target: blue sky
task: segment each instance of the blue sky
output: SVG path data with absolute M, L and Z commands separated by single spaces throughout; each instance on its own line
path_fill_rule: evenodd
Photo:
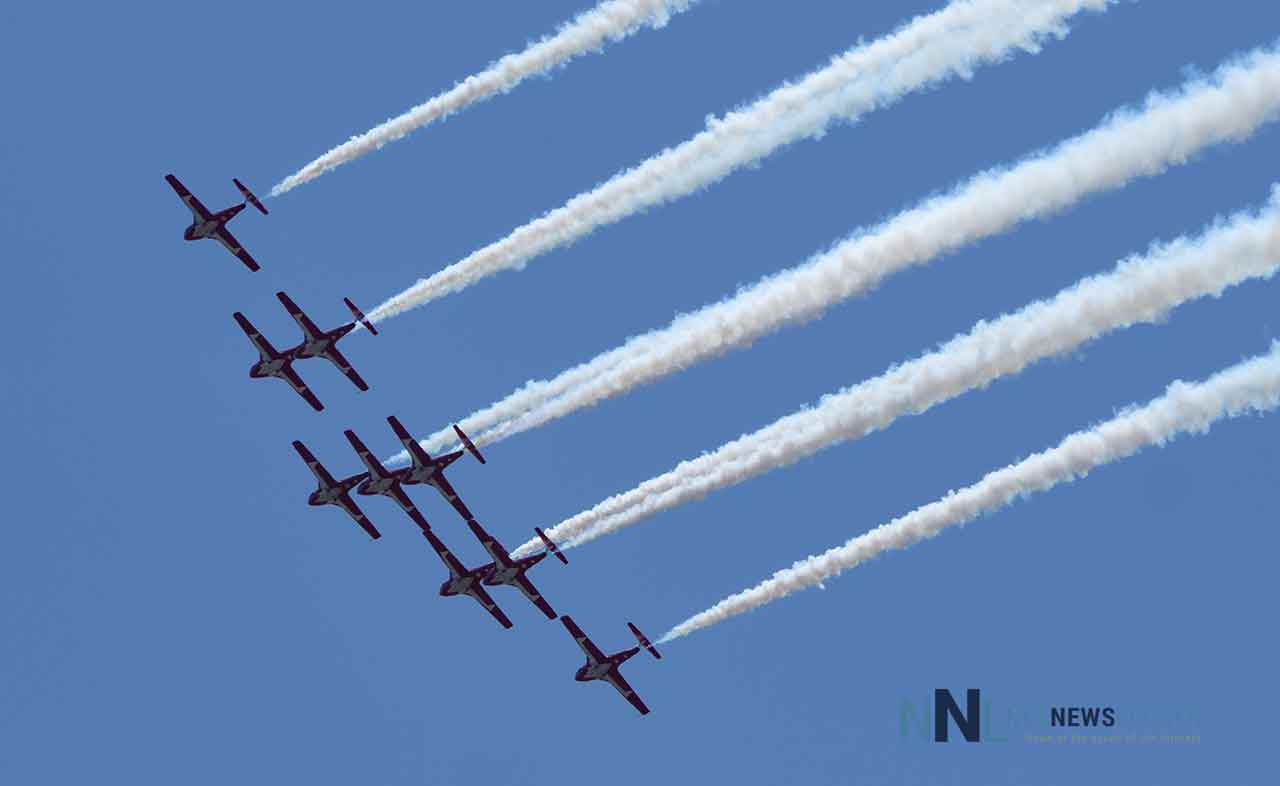
M 0 781 L 57 784 L 118 775 L 136 782 L 453 783 L 466 776 L 507 783 L 731 779 L 745 783 L 1074 783 L 1085 777 L 1148 782 L 1258 782 L 1269 765 L 1266 691 L 1277 654 L 1272 585 L 1280 418 L 1244 418 L 1121 463 L 792 598 L 667 646 L 665 660 L 633 659 L 625 673 L 655 711 L 641 719 L 606 686 L 573 683 L 581 657 L 570 639 L 511 590 L 494 592 L 517 625 L 505 633 L 469 601 L 436 597 L 444 569 L 390 501 L 364 502 L 385 537 L 371 543 L 336 510 L 306 507 L 313 480 L 288 445 L 300 437 L 336 472 L 356 471 L 341 430 L 353 427 L 376 452 L 391 453 L 390 413 L 422 433 L 781 268 L 974 173 L 1092 127 L 1109 111 L 1277 37 L 1280 11 L 1263 2 L 1130 3 L 1078 20 L 1070 37 L 791 148 L 707 191 L 625 222 L 343 344 L 373 390 L 360 395 L 330 367 L 300 367 L 328 409 L 313 414 L 281 384 L 247 379 L 254 353 L 230 318 L 241 310 L 280 346 L 296 331 L 271 294 L 284 288 L 322 325 L 343 320 L 342 295 L 366 307 L 703 126 L 704 117 L 741 104 L 938 3 L 711 2 L 347 166 L 238 219 L 233 229 L 265 268 L 251 275 L 212 243 L 182 243 L 187 215 L 161 178 L 172 170 L 212 208 L 234 202 L 233 175 L 260 192 L 332 145 L 443 89 L 571 16 L 582 2 L 475 3 L 297 7 L 31 4 L 0 10 L 7 125 L 0 148 L 0 218 L 12 316 L 1 395 L 10 494 L 0 584 Z M 489 465 L 459 462 L 450 476 L 482 522 L 507 544 L 793 409 L 1147 247 L 1267 198 L 1280 131 L 1269 127 L 1244 144 L 1215 148 L 1188 164 L 903 274 L 812 323 L 487 450 Z M 1275 282 L 1255 282 L 1033 368 L 873 435 L 659 517 L 536 569 L 539 588 L 609 651 L 628 645 L 627 619 L 654 635 L 723 596 L 1165 389 L 1262 351 L 1280 334 Z M 933 744 L 899 732 L 900 708 L 941 688 L 980 688 L 993 705 L 1045 718 L 1051 705 L 1113 705 L 1121 733 L 1200 734 L 1199 745 Z M 438 496 L 413 494 L 443 539 L 471 565 L 484 553 Z

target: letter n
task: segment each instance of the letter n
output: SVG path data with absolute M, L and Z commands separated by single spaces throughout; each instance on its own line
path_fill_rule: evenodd
M 948 742 L 948 715 L 953 719 L 965 740 L 969 742 L 980 742 L 980 690 L 969 688 L 966 692 L 966 710 L 963 715 L 948 689 L 935 689 L 935 742 Z

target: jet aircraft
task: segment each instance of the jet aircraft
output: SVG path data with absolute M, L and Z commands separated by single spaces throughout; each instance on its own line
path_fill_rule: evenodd
M 331 475 L 302 442 L 296 440 L 291 444 L 316 477 L 318 484 L 317 490 L 311 493 L 307 503 L 312 506 L 333 505 L 340 507 L 373 539 L 379 539 L 380 533 L 350 497 L 349 492 L 368 477 L 368 473 L 361 473 L 338 481 Z
M 411 467 L 399 470 L 401 482 L 407 485 L 418 484 L 431 485 L 467 521 L 473 520 L 473 516 L 444 475 L 444 470 L 464 454 L 461 450 L 433 457 L 412 437 L 395 416 L 388 416 L 387 421 L 412 459 Z M 474 444 L 458 426 L 454 424 L 453 429 L 466 449 L 482 464 L 486 463 L 484 458 Z
M 587 657 L 586 663 L 576 671 L 575 680 L 581 682 L 599 680 L 608 682 L 643 715 L 649 712 L 648 708 L 622 676 L 618 666 L 639 652 L 642 646 L 655 658 L 660 659 L 661 655 L 646 637 L 629 621 L 627 625 L 641 646 L 634 647 L 606 656 L 586 635 L 568 615 L 563 615 L 560 620 Z
M 541 529 L 535 527 L 535 531 L 546 547 L 544 551 L 514 560 L 503 546 L 473 519 L 468 519 L 467 524 L 494 561 L 476 570 L 486 570 L 482 580 L 485 586 L 509 585 L 517 587 L 548 619 L 556 619 L 556 613 L 527 577 L 526 572 L 545 558 L 549 552 L 553 554 L 563 563 L 567 565 L 567 560 L 558 548 Z
M 483 579 L 488 566 L 468 570 L 434 533 L 429 527 L 422 532 L 449 571 L 451 577 L 442 583 L 439 590 L 441 596 L 467 595 L 475 600 L 483 607 L 505 628 L 511 628 L 513 624 L 484 588 Z
M 286 350 L 276 350 L 264 336 L 239 312 L 234 313 L 234 318 L 259 352 L 260 358 L 250 369 L 250 378 L 275 377 L 283 379 L 317 411 L 323 410 L 323 405 L 292 368 L 293 361 L 307 358 L 322 357 L 330 361 L 361 391 L 368 390 L 368 386 L 337 348 L 336 343 L 360 323 L 372 334 L 377 336 L 377 331 L 361 311 L 348 298 L 343 300 L 355 320 L 328 331 L 321 331 L 315 324 L 283 291 L 276 293 L 278 299 L 299 326 L 303 334 L 303 342 Z
M 359 495 L 380 495 L 388 497 L 394 501 L 425 531 L 429 529 L 429 524 L 405 492 L 402 486 L 404 470 L 388 471 L 352 430 L 345 430 L 344 434 L 367 469 L 367 479 L 362 482 L 357 489 Z
M 172 174 L 166 174 L 165 179 L 192 213 L 193 217 L 192 223 L 184 230 L 184 240 L 191 241 L 206 239 L 216 239 L 253 272 L 261 269 L 256 260 L 239 243 L 225 226 L 249 203 L 264 215 L 268 214 L 267 210 L 251 191 L 237 179 L 233 178 L 233 182 L 246 200 L 216 213 L 210 211 Z

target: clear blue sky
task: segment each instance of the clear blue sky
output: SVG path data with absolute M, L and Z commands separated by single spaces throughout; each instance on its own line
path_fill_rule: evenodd
M 330 367 L 300 367 L 328 408 L 316 415 L 278 383 L 248 380 L 254 353 L 230 318 L 239 309 L 280 345 L 296 331 L 271 294 L 284 288 L 322 324 L 340 321 L 344 294 L 366 308 L 612 174 L 698 131 L 706 114 L 724 112 L 939 3 L 706 2 L 659 31 L 646 31 L 272 201 L 269 219 L 246 211 L 233 228 L 265 268 L 251 275 L 214 244 L 181 242 L 188 216 L 161 178 L 173 170 L 212 208 L 234 202 L 233 175 L 263 192 L 318 153 L 447 86 L 573 15 L 587 0 L 285 7 L 259 3 L 8 4 L 0 13 L 6 127 L 0 145 L 0 222 L 10 322 L 0 399 L 8 496 L 0 567 L 0 782 L 232 783 L 645 783 L 709 778 L 747 783 L 890 783 L 1263 782 L 1271 768 L 1269 697 L 1278 651 L 1274 617 L 1279 418 L 1248 418 L 1124 462 L 763 610 L 669 645 L 663 662 L 635 658 L 625 673 L 655 711 L 641 719 L 606 686 L 571 681 L 581 656 L 569 638 L 509 589 L 494 592 L 517 625 L 505 633 L 469 601 L 436 597 L 444 569 L 390 501 L 364 502 L 385 537 L 372 543 L 336 510 L 306 507 L 313 480 L 288 445 L 301 437 L 336 472 L 356 471 L 341 430 L 353 427 L 378 453 L 392 452 L 388 413 L 422 433 L 782 267 L 969 175 L 1089 128 L 1110 110 L 1278 36 L 1280 8 L 1253 0 L 1130 3 L 1080 20 L 1069 38 L 801 144 L 696 196 L 626 221 L 532 264 L 348 340 L 345 351 L 373 387 L 360 395 Z M 489 449 L 489 466 L 459 462 L 451 476 L 481 521 L 514 548 L 528 533 L 840 387 L 869 377 L 987 318 L 1050 294 L 1132 252 L 1264 199 L 1276 173 L 1277 128 L 891 280 L 875 292 L 733 355 Z M 1162 391 L 1171 378 L 1199 378 L 1264 349 L 1280 332 L 1276 282 L 1253 283 L 956 401 L 578 550 L 534 574 L 545 595 L 610 650 L 627 645 L 626 619 L 655 635 L 726 594 Z M 1200 745 L 933 744 L 899 733 L 902 701 L 925 702 L 936 688 L 980 688 L 996 708 L 1029 712 L 1042 731 L 1051 705 L 1113 705 L 1121 733 L 1201 734 Z M 440 498 L 416 490 L 419 507 L 468 564 L 484 555 Z

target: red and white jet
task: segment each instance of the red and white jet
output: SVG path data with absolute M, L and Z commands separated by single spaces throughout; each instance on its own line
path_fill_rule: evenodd
M 473 520 L 473 516 L 444 475 L 444 470 L 464 454 L 461 450 L 433 457 L 412 437 L 395 416 L 388 416 L 387 421 L 412 459 L 412 466 L 396 471 L 405 485 L 421 484 L 430 485 L 467 521 Z M 454 424 L 453 429 L 466 449 L 483 465 L 486 461 L 474 444 L 458 426 Z
M 165 179 L 192 213 L 194 221 L 184 230 L 184 240 L 216 239 L 253 272 L 259 270 L 260 266 L 254 259 L 238 242 L 226 227 L 227 223 L 246 207 L 246 203 L 251 204 L 265 216 L 268 212 L 259 200 L 237 179 L 233 178 L 233 182 L 246 200 L 216 213 L 210 211 L 172 174 L 166 174 Z
M 340 507 L 373 539 L 378 539 L 381 535 L 371 522 L 349 496 L 350 490 L 367 478 L 367 473 L 361 473 L 338 481 L 331 475 L 302 442 L 294 440 L 292 445 L 318 480 L 318 488 L 308 496 L 308 504 L 312 506 L 333 505 Z
M 275 377 L 283 379 L 317 411 L 323 410 L 323 405 L 292 368 L 293 360 L 321 357 L 331 362 L 361 391 L 367 391 L 369 387 L 337 348 L 336 343 L 361 323 L 372 335 L 377 335 L 377 331 L 360 310 L 348 298 L 343 300 L 355 320 L 328 331 L 321 331 L 310 319 L 282 290 L 275 295 L 298 325 L 303 334 L 303 342 L 280 352 L 239 312 L 234 313 L 234 318 L 259 352 L 260 358 L 250 369 L 250 378 Z
M 475 600 L 505 628 L 511 628 L 513 624 L 484 588 L 483 581 L 488 565 L 468 570 L 434 533 L 431 529 L 427 528 L 422 532 L 449 571 L 451 577 L 442 583 L 439 590 L 441 596 L 467 595 Z
M 577 670 L 574 680 L 582 682 L 597 680 L 608 682 L 643 715 L 649 712 L 648 708 L 622 676 L 619 669 L 620 665 L 644 648 L 657 660 L 662 656 L 634 624 L 627 622 L 628 627 L 641 645 L 606 656 L 586 635 L 567 614 L 559 618 L 586 656 L 586 663 Z
M 359 495 L 383 495 L 395 501 L 424 532 L 430 528 L 428 523 L 405 492 L 402 486 L 404 470 L 388 471 L 352 430 L 345 430 L 344 434 L 367 469 L 367 479 L 362 482 L 357 489 Z
M 526 572 L 544 559 L 550 553 L 555 555 L 562 563 L 567 564 L 567 560 L 562 553 L 540 528 L 535 528 L 536 533 L 546 546 L 546 550 L 520 559 L 513 559 L 503 546 L 473 519 L 468 519 L 467 524 L 494 561 L 476 570 L 485 571 L 482 581 L 485 586 L 509 585 L 517 588 L 549 619 L 556 619 L 556 613 L 527 577 Z

